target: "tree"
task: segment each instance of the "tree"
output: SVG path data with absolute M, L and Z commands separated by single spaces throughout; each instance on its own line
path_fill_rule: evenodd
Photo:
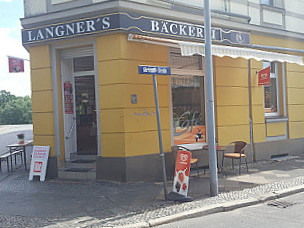
M 10 92 L 3 90 L 1 90 L 0 93 L 0 105 L 1 109 L 4 108 L 4 107 L 6 104 L 7 103 L 17 98 L 15 97 L 17 96 L 10 94 Z
M 17 97 L 13 95 L 6 91 L 2 90 L 1 92 L 0 90 L 0 102 L 1 100 L 0 107 L 1 107 L 0 112 L 0 124 L 11 124 L 9 125 L 18 124 L 28 124 L 32 123 L 31 99 L 29 96 L 21 97 Z

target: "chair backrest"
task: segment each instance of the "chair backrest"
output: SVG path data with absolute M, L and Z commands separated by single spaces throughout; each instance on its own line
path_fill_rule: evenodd
M 235 141 L 229 144 L 235 145 L 234 146 L 234 153 L 242 153 L 242 155 L 245 151 L 245 149 L 247 145 L 247 143 L 242 141 Z

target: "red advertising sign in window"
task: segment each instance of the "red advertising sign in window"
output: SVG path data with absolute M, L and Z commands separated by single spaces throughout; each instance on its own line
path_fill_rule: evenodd
M 189 178 L 190 166 L 191 156 L 191 152 L 187 151 L 184 151 L 180 150 L 177 155 L 175 170 L 175 174 L 173 184 L 173 192 L 175 192 L 182 195 L 187 196 L 189 185 Z
M 258 85 L 270 85 L 270 67 L 268 67 L 258 72 L 259 75 L 258 80 Z
M 64 82 L 64 101 L 65 113 L 68 114 L 73 114 L 73 98 L 72 85 L 69 81 L 65 81 L 67 82 Z

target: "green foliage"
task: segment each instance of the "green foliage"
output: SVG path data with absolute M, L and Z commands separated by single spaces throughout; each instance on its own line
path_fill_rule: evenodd
M 22 124 L 31 124 L 32 122 L 32 108 L 31 99 L 29 96 L 21 97 L 17 97 L 4 90 L 3 90 L 1 91 L 0 92 L 0 124 L 2 125 L 9 124 L 7 125 Z

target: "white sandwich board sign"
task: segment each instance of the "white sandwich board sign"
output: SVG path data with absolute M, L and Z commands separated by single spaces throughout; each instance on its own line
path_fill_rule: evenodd
M 45 180 L 47 165 L 49 153 L 50 146 L 34 146 L 32 156 L 30 171 L 29 178 L 30 181 L 33 180 L 33 176 L 40 176 L 40 181 L 44 181 Z

